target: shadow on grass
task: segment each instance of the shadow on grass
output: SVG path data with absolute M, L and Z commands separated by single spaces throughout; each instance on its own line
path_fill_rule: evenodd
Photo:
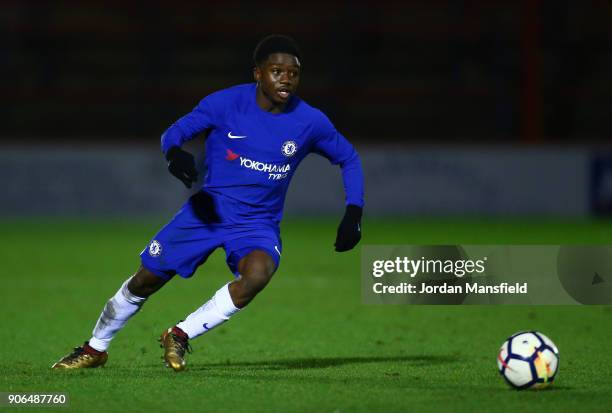
M 334 357 L 302 358 L 270 360 L 250 361 L 242 361 L 232 362 L 230 359 L 223 363 L 215 363 L 198 366 L 193 366 L 192 369 L 201 370 L 219 367 L 225 368 L 230 367 L 246 368 L 262 370 L 280 370 L 303 369 L 316 369 L 358 364 L 389 363 L 409 363 L 413 365 L 454 363 L 459 361 L 459 357 L 440 355 L 436 356 L 430 355 L 423 355 L 419 356 L 383 356 L 377 357 L 373 356 L 361 357 L 357 356 L 353 357 Z
M 567 386 L 561 386 L 552 384 L 552 385 L 539 389 L 530 389 L 519 391 L 522 393 L 543 393 L 561 391 L 567 391 L 575 389 L 573 388 L 575 387 Z M 511 391 L 517 391 L 514 389 L 510 388 Z

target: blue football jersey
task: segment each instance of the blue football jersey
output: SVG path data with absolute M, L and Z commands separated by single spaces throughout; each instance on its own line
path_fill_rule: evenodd
M 175 122 L 162 136 L 162 149 L 164 153 L 173 146 L 179 146 L 202 131 L 208 131 L 205 160 L 206 174 L 203 187 L 209 192 L 215 194 L 223 220 L 230 222 L 244 222 L 248 220 L 271 220 L 278 223 L 282 217 L 284 201 L 290 181 L 299 164 L 309 153 L 314 152 L 324 156 L 342 168 L 343 179 L 347 204 L 363 206 L 363 176 L 359 156 L 351 144 L 336 129 L 325 115 L 296 96 L 292 96 L 283 113 L 275 114 L 263 110 L 256 104 L 256 83 L 235 86 L 216 92 L 204 98 L 192 111 Z

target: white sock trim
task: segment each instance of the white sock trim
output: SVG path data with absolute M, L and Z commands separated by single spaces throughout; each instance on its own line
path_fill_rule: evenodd
M 147 299 L 146 297 L 140 297 L 135 295 L 129 291 L 128 285 L 129 281 L 134 277 L 131 277 L 127 280 L 126 280 L 122 286 L 121 291 L 124 297 L 129 303 L 141 306 Z
M 91 337 L 89 341 L 89 346 L 98 351 L 106 351 L 110 345 L 111 339 L 99 339 L 95 337 Z
M 190 339 L 195 338 L 211 330 L 227 321 L 232 315 L 239 311 L 232 301 L 229 291 L 228 283 L 219 289 L 210 300 L 192 313 L 188 315 L 186 319 L 176 325 L 187 334 Z
M 214 300 L 218 310 L 222 315 L 228 318 L 240 310 L 234 304 L 229 291 L 229 283 L 219 289 L 214 296 Z

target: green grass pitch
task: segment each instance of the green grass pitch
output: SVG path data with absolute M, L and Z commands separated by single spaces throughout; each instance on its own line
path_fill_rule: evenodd
M 612 307 L 606 306 L 454 306 L 368 306 L 361 304 L 358 250 L 343 254 L 333 253 L 336 220 L 287 220 L 283 225 L 284 254 L 280 268 L 270 284 L 247 309 L 216 330 L 192 342 L 194 350 L 188 360 L 188 371 L 178 374 L 162 366 L 157 339 L 161 332 L 202 304 L 223 283 L 231 279 L 221 251 L 216 252 L 191 280 L 176 279 L 149 300 L 140 312 L 114 340 L 105 369 L 61 372 L 51 371 L 48 366 L 88 337 L 104 303 L 138 266 L 138 255 L 163 221 L 27 220 L 1 222 L 0 248 L 2 283 L 0 346 L 0 391 L 69 392 L 71 411 L 96 412 L 126 411 L 285 412 L 359 412 L 426 411 L 563 412 L 610 411 L 612 404 Z M 421 220 L 388 219 L 364 221 L 364 244 L 535 243 L 611 244 L 612 223 L 605 221 L 433 219 Z M 551 337 L 559 347 L 561 356 L 559 376 L 550 390 L 518 392 L 510 389 L 498 373 L 495 360 L 499 346 L 506 337 L 521 329 L 538 329 Z

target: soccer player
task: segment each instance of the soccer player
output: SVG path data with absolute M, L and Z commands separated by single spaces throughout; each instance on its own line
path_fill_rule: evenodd
M 208 131 L 205 160 L 207 171 L 203 188 L 189 199 L 171 221 L 157 233 L 141 254 L 141 266 L 106 303 L 89 340 L 53 365 L 54 369 L 92 368 L 104 365 L 111 340 L 139 310 L 147 299 L 175 275 L 188 279 L 216 248 L 224 247 L 228 267 L 236 277 L 233 281 L 221 287 L 210 300 L 177 324 L 163 332 L 160 339 L 166 364 L 177 372 L 185 369 L 185 353 L 190 350 L 189 341 L 217 327 L 246 306 L 268 283 L 278 267 L 282 252 L 279 230 L 285 196 L 291 179 L 299 163 L 310 153 L 318 153 L 341 167 L 346 199 L 346 211 L 337 231 L 335 250 L 341 252 L 354 248 L 361 238 L 360 222 L 363 204 L 363 179 L 360 159 L 354 148 L 334 127 L 325 115 L 302 100 L 295 94 L 300 79 L 301 59 L 297 45 L 291 38 L 281 35 L 271 35 L 263 39 L 254 50 L 254 83 L 235 86 L 207 96 L 189 113 L 178 120 L 162 135 L 161 144 L 170 172 L 190 188 L 198 176 L 193 156 L 181 148 L 182 144 L 201 132 Z

